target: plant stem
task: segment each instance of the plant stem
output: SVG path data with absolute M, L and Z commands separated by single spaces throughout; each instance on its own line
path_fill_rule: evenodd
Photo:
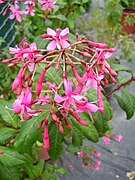
M 121 84 L 119 84 L 115 87 L 116 88 L 112 90 L 112 91 L 105 95 L 105 97 L 110 97 L 114 92 L 118 90 L 122 87 L 132 82 L 133 81 L 135 81 L 135 76 L 131 76 L 131 78 L 125 82 Z

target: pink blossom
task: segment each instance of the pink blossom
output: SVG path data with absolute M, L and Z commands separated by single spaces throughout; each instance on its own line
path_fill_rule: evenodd
M 109 135 L 107 135 L 104 137 L 104 141 L 105 145 L 109 145 L 110 143 L 110 139 Z
M 31 88 L 27 87 L 25 90 L 25 91 L 22 92 L 14 102 L 13 105 L 13 111 L 18 114 L 22 114 L 21 115 L 26 117 L 28 119 L 32 117 L 32 116 L 36 116 L 40 113 L 37 113 L 37 111 L 31 112 L 33 111 L 29 108 L 31 105 L 32 101 L 32 97 Z
M 30 44 L 29 44 L 25 42 L 26 38 L 24 38 L 20 43 L 18 48 L 18 46 L 14 47 L 16 48 L 10 47 L 9 46 L 10 54 L 14 54 L 14 58 L 11 59 L 12 64 L 13 63 L 20 59 L 23 61 L 25 60 L 23 59 L 27 59 L 29 61 L 28 66 L 29 71 L 32 72 L 34 69 L 34 59 L 36 56 L 38 52 L 37 51 L 37 47 L 35 42 L 34 42 Z M 24 49 L 23 47 L 24 44 Z
M 27 4 L 26 7 L 25 14 L 30 14 L 32 16 L 36 15 L 35 14 L 35 10 L 32 8 L 35 6 L 32 5 L 28 6 Z
M 82 104 L 78 105 L 80 103 L 76 102 L 77 106 L 77 112 L 80 113 L 85 111 L 88 112 L 89 115 L 91 119 L 93 119 L 92 116 L 91 112 L 96 112 L 99 108 L 94 104 L 90 102 L 87 102 L 89 101 L 85 99 L 85 103 L 81 102 L 81 103 Z
M 120 142 L 122 139 L 123 137 L 124 136 L 115 134 L 113 135 L 116 141 Z
M 19 8 L 17 4 L 15 2 L 14 7 L 12 7 L 9 9 L 13 12 L 12 13 L 9 18 L 12 19 L 14 19 L 16 16 L 16 18 L 18 21 L 19 22 L 23 21 L 21 20 L 21 16 L 19 15 L 24 14 L 25 11 L 19 11 Z
M 0 5 L 4 3 L 6 1 L 4 0 L 0 0 Z
M 42 6 L 42 10 L 49 10 L 50 12 L 50 10 L 55 8 L 57 7 L 53 4 L 52 0 L 38 0 L 38 4 L 39 2 Z
M 71 105 L 74 107 L 76 107 L 76 102 L 80 101 L 84 96 L 83 96 L 79 94 L 74 94 L 72 91 L 72 85 L 70 80 L 66 81 L 68 80 L 64 79 L 65 94 L 65 96 L 59 96 L 56 92 L 54 100 L 58 103 L 60 103 L 64 101 L 64 103 L 59 109 L 63 108 L 67 108 Z
M 81 157 L 82 158 L 84 154 L 84 152 L 82 151 L 78 151 L 80 152 L 77 152 L 78 157 Z
M 41 35 L 42 38 L 46 38 L 52 40 L 48 45 L 47 48 L 49 50 L 53 50 L 57 47 L 59 49 L 66 48 L 70 47 L 70 44 L 66 41 L 68 40 L 69 28 L 65 28 L 64 30 L 60 31 L 60 29 L 56 29 L 56 32 L 50 28 L 47 28 L 47 34 L 45 34 Z
M 101 153 L 99 152 L 95 152 L 95 156 L 98 157 L 102 156 L 101 155 Z
M 102 165 L 101 164 L 101 161 L 95 161 L 94 164 L 98 166 Z

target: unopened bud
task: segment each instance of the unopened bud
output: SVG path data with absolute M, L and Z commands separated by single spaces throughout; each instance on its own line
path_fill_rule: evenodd
M 42 83 L 45 73 L 46 73 L 46 69 L 43 69 L 39 77 L 38 81 L 36 85 L 36 94 L 39 96 L 41 92 L 42 88 Z

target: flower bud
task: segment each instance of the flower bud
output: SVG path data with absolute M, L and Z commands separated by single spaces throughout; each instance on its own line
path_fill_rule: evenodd
M 44 126 L 44 130 L 43 141 L 46 148 L 47 149 L 49 150 L 50 148 L 50 143 L 48 133 L 48 124 Z
M 44 76 L 46 72 L 46 69 L 43 69 L 39 77 L 38 81 L 36 85 L 36 92 L 37 96 L 39 96 L 41 92 L 42 88 L 42 83 Z

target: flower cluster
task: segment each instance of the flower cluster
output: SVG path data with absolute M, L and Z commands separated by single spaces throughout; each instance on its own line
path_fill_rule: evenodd
M 46 115 L 41 121 L 38 127 L 39 130 L 44 125 L 44 131 L 43 142 L 47 149 L 50 149 L 48 130 L 48 124 L 51 122 L 57 126 L 61 133 L 64 133 L 64 128 L 72 129 L 69 120 L 71 117 L 83 126 L 88 126 L 88 123 L 79 115 L 85 112 L 88 114 L 90 121 L 94 123 L 93 114 L 99 111 L 104 114 L 104 103 L 102 97 L 102 88 L 110 81 L 117 83 L 114 77 L 118 74 L 113 70 L 112 70 L 106 59 L 110 57 L 116 50 L 114 48 L 110 48 L 105 44 L 98 43 L 87 40 L 83 38 L 78 38 L 77 34 L 75 43 L 68 39 L 69 29 L 65 28 L 64 30 L 56 29 L 56 32 L 50 28 L 47 29 L 47 34 L 42 34 L 41 37 L 51 41 L 48 45 L 46 49 L 38 49 L 35 41 L 31 44 L 27 43 L 25 38 L 20 42 L 19 46 L 9 48 L 10 52 L 13 56 L 13 58 L 1 61 L 4 63 L 10 63 L 9 66 L 22 65 L 15 79 L 12 84 L 12 90 L 17 93 L 17 97 L 13 104 L 13 111 L 19 115 L 22 122 L 40 114 L 45 111 Z M 53 68 L 60 79 L 59 83 L 49 79 L 46 75 L 50 68 Z M 91 100 L 91 96 L 89 92 L 91 88 L 97 95 L 97 99 Z M 32 5 L 33 5 L 34 1 L 26 1 Z M 48 110 L 45 108 L 49 105 L 51 108 Z
M 101 162 L 99 158 L 100 158 L 101 154 L 101 153 L 94 150 L 91 150 L 91 151 L 87 153 L 83 151 L 81 151 L 77 152 L 78 157 L 82 159 L 83 163 L 82 164 L 82 168 L 85 168 L 89 170 L 95 169 L 93 170 L 99 170 L 101 165 Z
M 29 14 L 29 15 L 33 16 L 35 15 L 35 11 L 36 1 L 34 0 L 26 0 L 23 2 L 25 6 L 24 5 L 25 9 L 21 10 L 20 9 L 21 6 L 19 0 L 12 0 L 5 8 L 3 14 L 4 15 L 6 14 L 8 9 L 10 9 L 11 13 L 10 17 L 8 18 L 12 19 L 16 18 L 17 21 L 20 22 L 22 21 L 21 15 L 25 15 Z M 55 8 L 56 8 L 55 4 L 51 1 L 53 0 L 38 0 L 38 5 L 40 5 L 43 11 L 50 11 L 54 9 Z M 1 5 L 7 1 L 5 0 L 0 0 L 0 5 Z

